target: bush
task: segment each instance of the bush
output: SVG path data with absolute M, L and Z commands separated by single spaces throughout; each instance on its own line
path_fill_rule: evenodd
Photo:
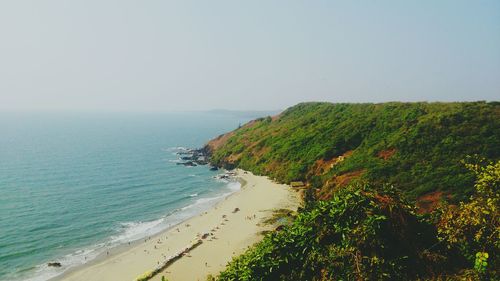
M 153 273 L 152 271 L 148 271 L 144 273 L 135 279 L 135 281 L 146 281 L 153 277 Z
M 464 203 L 460 203 L 458 207 L 448 207 L 442 216 L 438 226 L 439 236 L 441 240 L 447 242 L 448 246 L 458 248 L 479 273 L 486 273 L 492 271 L 500 266 L 498 256 L 500 253 L 500 219 L 499 215 L 500 205 L 500 195 L 499 191 L 500 183 L 500 160 L 495 163 L 490 163 L 485 166 L 477 164 L 466 164 L 467 168 L 474 172 L 477 176 L 475 187 L 476 193 L 471 197 L 469 202 Z
M 240 257 L 234 259 L 220 275 L 218 280 L 389 280 L 406 280 L 429 276 L 436 272 L 444 272 L 447 268 L 446 252 L 439 247 L 434 227 L 416 215 L 413 208 L 401 199 L 400 195 L 391 187 L 374 188 L 368 185 L 356 185 L 344 189 L 335 194 L 331 200 L 318 202 L 314 207 L 299 214 L 295 222 L 281 231 L 266 236 L 263 240 Z

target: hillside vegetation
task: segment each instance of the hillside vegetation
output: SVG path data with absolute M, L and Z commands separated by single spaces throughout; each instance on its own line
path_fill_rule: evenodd
M 336 189 L 358 180 L 368 181 L 374 184 L 392 184 L 412 201 L 418 199 L 423 209 L 432 209 L 441 198 L 457 202 L 467 198 L 472 193 L 474 176 L 459 162 L 468 155 L 475 155 L 494 160 L 500 158 L 500 103 L 471 102 L 466 103 L 403 103 L 357 104 L 303 103 L 290 108 L 275 117 L 260 118 L 210 142 L 206 148 L 212 152 L 211 161 L 214 165 L 230 168 L 238 167 L 262 175 L 266 175 L 281 182 L 304 181 L 312 188 L 316 188 L 315 195 L 320 199 L 329 199 Z
M 499 280 L 500 228 L 499 218 L 500 196 L 500 161 L 481 166 L 473 164 L 466 165 L 477 177 L 474 194 L 467 203 L 462 203 L 457 207 L 444 207 L 432 216 L 419 215 L 397 190 L 388 186 L 373 186 L 369 184 L 351 184 L 335 193 L 330 200 L 311 203 L 308 208 L 302 210 L 291 225 L 285 226 L 280 230 L 267 235 L 262 241 L 228 264 L 227 268 L 215 279 L 219 281 L 249 280 L 295 280 L 447 280 Z
M 209 276 L 207 280 L 318 280 L 499 280 L 500 252 L 500 103 L 472 102 L 468 103 L 404 103 L 358 104 L 304 103 L 288 109 L 277 116 L 258 119 L 209 142 L 205 148 L 211 155 L 211 164 L 228 168 L 237 167 L 284 182 L 302 181 L 306 183 L 305 204 L 291 224 L 278 226 L 277 230 L 266 235 L 263 240 L 229 263 L 226 269 L 215 277 Z

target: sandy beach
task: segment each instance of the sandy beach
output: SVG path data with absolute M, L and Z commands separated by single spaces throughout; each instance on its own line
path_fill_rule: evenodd
M 196 280 L 205 280 L 208 274 L 217 275 L 231 259 L 245 251 L 248 247 L 262 239 L 261 232 L 272 227 L 261 223 L 264 219 L 271 217 L 274 209 L 285 209 L 296 210 L 300 203 L 298 193 L 292 190 L 289 186 L 275 183 L 264 177 L 238 170 L 237 175 L 242 184 L 241 190 L 231 195 L 206 212 L 192 218 L 173 228 L 132 246 L 118 253 L 111 252 L 108 256 L 99 261 L 68 273 L 57 279 L 69 281 L 134 280 L 145 272 L 152 270 L 168 257 L 182 250 L 193 241 L 197 235 L 208 232 L 213 234 L 202 240 L 201 244 L 164 269 L 151 280 L 161 280 L 162 275 L 171 281 Z M 235 212 L 236 207 L 240 211 Z

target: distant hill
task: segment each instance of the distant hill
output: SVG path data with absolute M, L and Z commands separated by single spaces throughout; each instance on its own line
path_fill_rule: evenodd
M 316 190 L 315 195 L 320 199 L 328 199 L 334 191 L 354 181 L 369 181 L 376 184 L 387 183 L 394 185 L 411 199 L 419 201 L 423 209 L 432 208 L 439 199 L 445 198 L 455 201 L 463 200 L 472 192 L 474 177 L 460 162 L 468 155 L 478 155 L 493 160 L 500 159 L 500 102 L 428 103 L 338 104 L 314 102 L 298 104 L 277 115 L 256 119 L 235 130 L 210 141 L 206 147 L 211 153 L 211 162 L 215 165 L 230 168 L 238 167 L 260 175 L 267 175 L 281 182 L 303 181 Z

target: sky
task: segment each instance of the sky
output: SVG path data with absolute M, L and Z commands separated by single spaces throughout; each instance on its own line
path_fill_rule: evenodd
M 239 110 L 270 110 L 283 109 L 303 101 L 360 102 L 409 101 L 449 101 L 500 100 L 500 1 L 463 1 L 459 0 L 423 1 L 362 1 L 266 0 L 238 1 L 100 0 L 46 1 L 34 0 L 1 0 L 0 5 L 0 111 L 32 110 L 95 111 L 168 111 L 226 109 Z

